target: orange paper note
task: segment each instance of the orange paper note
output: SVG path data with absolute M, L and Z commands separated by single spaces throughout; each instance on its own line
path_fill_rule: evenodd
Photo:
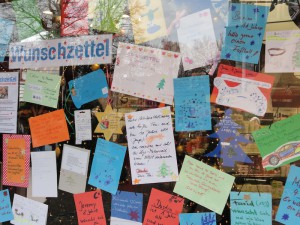
M 155 224 L 160 225 L 178 225 L 179 223 L 179 214 L 181 213 L 184 201 L 184 199 L 161 191 L 156 189 L 152 188 L 149 201 L 148 204 L 146 214 L 144 220 L 143 225 L 151 225 Z
M 64 141 L 69 140 L 69 134 L 67 124 L 65 118 L 64 110 L 62 108 L 61 110 L 57 110 L 49 113 L 34 117 L 29 119 L 29 122 L 32 139 L 33 147 L 37 147 L 55 143 Z
M 102 197 L 100 189 L 95 191 L 82 193 L 78 194 L 74 194 L 74 198 L 77 214 L 78 220 L 78 224 L 81 225 L 96 225 L 94 224 L 102 225 L 106 225 L 105 213 L 104 212 Z
M 30 150 L 30 135 L 12 135 L 4 134 L 3 137 L 3 185 L 23 187 L 28 187 L 29 177 L 29 172 Z

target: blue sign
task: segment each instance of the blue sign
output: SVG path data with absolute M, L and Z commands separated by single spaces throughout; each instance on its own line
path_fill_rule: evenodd
M 210 130 L 212 129 L 211 124 L 210 96 L 209 82 L 209 78 L 206 74 L 205 76 L 190 77 L 174 79 L 174 89 L 175 111 L 175 131 L 189 131 Z
M 12 220 L 14 218 L 11 206 L 9 191 L 7 190 L 3 190 L 1 191 L 0 192 L 0 223 L 3 222 Z
M 99 138 L 97 141 L 96 149 L 92 163 L 91 171 L 88 183 L 96 187 L 111 193 L 112 194 L 116 194 L 118 188 L 119 182 L 120 177 L 126 151 L 126 147 Z

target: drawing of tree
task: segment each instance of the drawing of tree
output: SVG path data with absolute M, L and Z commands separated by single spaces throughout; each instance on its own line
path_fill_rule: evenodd
M 159 168 L 158 175 L 160 177 L 165 177 L 172 174 L 172 173 L 169 168 L 169 167 L 165 162 L 164 160 L 163 162 Z
M 160 90 L 160 89 L 164 89 L 165 82 L 165 78 L 162 78 L 156 87 Z

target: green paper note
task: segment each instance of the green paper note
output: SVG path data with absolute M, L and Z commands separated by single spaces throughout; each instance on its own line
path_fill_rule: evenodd
M 49 74 L 41 72 L 32 71 L 28 71 L 26 74 L 26 80 L 24 90 L 24 101 L 54 108 L 57 108 L 58 97 L 60 85 L 61 77 L 57 75 Z
M 179 181 L 175 184 L 174 192 L 181 195 L 186 198 L 191 200 L 221 215 L 226 203 L 233 184 L 235 178 L 230 175 L 220 171 L 208 165 L 189 156 L 185 156 L 185 157 L 181 171 L 180 170 Z
M 300 159 L 300 113 L 293 116 L 275 123 L 270 126 L 263 128 L 252 133 L 262 157 L 262 165 L 266 170 L 270 170 L 290 163 L 296 161 Z

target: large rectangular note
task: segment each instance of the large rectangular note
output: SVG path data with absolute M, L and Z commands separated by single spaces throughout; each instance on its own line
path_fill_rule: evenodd
M 159 108 L 125 114 L 126 127 L 131 168 L 132 183 L 137 184 L 154 183 L 176 181 L 178 178 L 178 172 L 175 148 L 172 123 L 170 107 Z
M 230 175 L 220 171 L 206 164 L 187 155 L 186 155 L 181 169 L 179 177 L 179 181 L 175 184 L 174 192 L 183 196 L 221 215 L 226 203 L 235 178 Z
M 64 144 L 63 149 L 63 154 L 62 159 L 60 176 L 59 185 L 59 189 L 67 192 L 75 194 L 85 192 L 87 175 L 88 168 L 89 162 L 90 150 L 85 149 L 76 147 L 70 145 Z
M 0 73 L 0 133 L 17 133 L 17 121 L 18 113 L 17 115 L 18 103 L 18 93 L 19 77 L 19 73 L 17 72 L 2 72 L 4 73 Z
M 179 66 L 181 58 L 179 53 L 153 48 L 123 43 L 119 43 L 114 73 L 114 77 L 111 89 L 113 91 L 138 97 L 154 101 L 166 103 L 172 106 L 173 100 L 173 78 L 177 78 L 179 69 Z
M 32 170 L 32 196 L 35 197 L 57 197 L 58 193 L 57 192 L 57 176 L 56 159 L 56 155 L 55 151 L 45 151 L 41 152 L 31 152 Z
M 24 187 L 28 187 L 29 181 L 30 147 L 30 135 L 13 135 L 3 134 L 3 177 L 2 181 L 3 185 L 11 186 Z

